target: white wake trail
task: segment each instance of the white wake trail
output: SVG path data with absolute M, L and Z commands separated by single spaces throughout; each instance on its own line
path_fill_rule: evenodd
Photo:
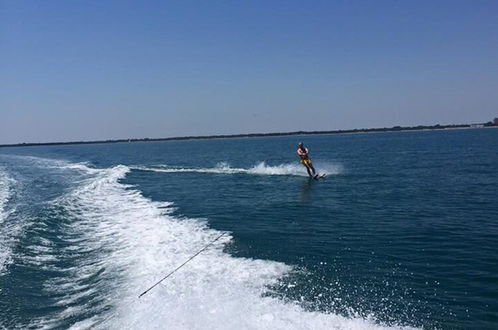
M 242 258 L 236 258 L 224 252 L 224 246 L 233 240 L 230 236 L 224 237 L 171 277 L 139 300 L 138 295 L 164 275 L 174 269 L 221 233 L 208 227 L 206 222 L 198 219 L 182 219 L 172 216 L 170 203 L 152 201 L 142 196 L 140 192 L 119 182 L 130 169 L 125 166 L 117 166 L 109 169 L 102 170 L 60 201 L 65 208 L 81 220 L 72 225 L 72 230 L 83 234 L 71 248 L 102 251 L 99 259 L 69 270 L 70 277 L 52 283 L 53 289 L 59 290 L 62 295 L 58 304 L 65 307 L 81 297 L 74 297 L 69 293 L 64 295 L 65 288 L 81 285 L 80 295 L 93 295 L 97 292 L 102 292 L 102 300 L 112 307 L 103 309 L 101 313 L 72 325 L 74 329 L 98 328 L 111 329 L 307 329 L 391 329 L 362 318 L 346 318 L 335 314 L 305 311 L 300 306 L 264 295 L 268 286 L 275 284 L 293 268 L 280 262 Z M 86 306 L 69 306 L 58 316 L 61 320 L 86 311 Z M 98 278 L 99 287 L 85 287 L 82 283 L 91 276 Z M 55 324 L 49 321 L 45 326 L 49 327 Z
M 7 213 L 5 209 L 10 195 L 10 188 L 13 181 L 1 167 L 0 170 L 0 224 L 5 218 Z
M 295 163 L 283 164 L 272 166 L 269 165 L 264 162 L 261 162 L 250 168 L 235 168 L 230 166 L 226 163 L 221 163 L 214 167 L 210 168 L 182 167 L 177 167 L 165 165 L 149 166 L 131 166 L 131 169 L 146 171 L 169 173 L 195 173 L 218 174 L 240 174 L 282 176 L 301 176 L 308 177 L 307 172 L 303 166 Z M 341 174 L 343 170 L 340 165 L 327 164 L 323 164 L 317 170 L 320 174 L 333 175 Z
M 15 180 L 8 175 L 4 169 L 0 167 L 0 275 L 4 272 L 7 265 L 11 260 L 11 253 L 15 235 L 18 230 L 19 225 L 8 223 L 6 222 L 8 217 L 14 210 L 14 209 L 7 206 L 12 194 L 13 187 L 15 184 Z

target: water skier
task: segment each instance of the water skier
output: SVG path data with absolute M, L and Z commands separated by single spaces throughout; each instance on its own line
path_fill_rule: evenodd
M 298 145 L 297 153 L 300 158 L 300 162 L 305 166 L 309 176 L 315 178 L 317 175 L 315 170 L 312 164 L 311 158 L 309 156 L 309 152 L 307 148 L 305 148 L 303 142 L 300 142 Z

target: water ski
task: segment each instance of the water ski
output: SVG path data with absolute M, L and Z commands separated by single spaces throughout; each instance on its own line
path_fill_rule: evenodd
M 327 175 L 325 174 L 316 174 L 313 178 L 317 180 L 325 177 Z

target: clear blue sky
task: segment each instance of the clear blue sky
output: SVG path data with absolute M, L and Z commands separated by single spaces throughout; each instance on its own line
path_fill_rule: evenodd
M 403 125 L 467 123 L 487 121 L 498 115 L 498 1 L 436 1 L 101 1 L 0 1 L 0 143 L 37 142 L 241 133 L 305 130 L 325 130 Z

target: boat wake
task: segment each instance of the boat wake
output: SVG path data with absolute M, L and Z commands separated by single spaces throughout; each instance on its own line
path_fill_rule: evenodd
M 238 174 L 261 175 L 301 176 L 307 177 L 308 176 L 303 166 L 294 163 L 271 166 L 263 162 L 261 162 L 250 168 L 238 168 L 232 167 L 227 163 L 218 163 L 215 167 L 209 168 L 185 167 L 170 166 L 166 165 L 148 166 L 131 166 L 130 168 L 134 170 L 159 172 L 168 173 L 195 173 L 218 174 Z M 337 175 L 343 172 L 342 167 L 338 165 L 326 164 L 321 164 L 320 168 L 317 169 L 320 174 L 333 175 Z
M 11 224 L 6 222 L 7 217 L 14 211 L 9 209 L 7 205 L 11 197 L 11 193 L 12 187 L 15 183 L 15 180 L 8 176 L 6 172 L 0 167 L 0 275 L 3 272 L 7 264 L 9 263 L 11 254 L 12 232 L 14 231 Z
M 121 165 L 105 169 L 58 202 L 80 220 L 72 227 L 83 235 L 73 248 L 106 251 L 95 260 L 89 260 L 81 267 L 68 270 L 74 275 L 54 284 L 61 295 L 67 287 L 76 284 L 80 289 L 89 277 L 98 275 L 101 288 L 89 287 L 79 291 L 79 295 L 88 294 L 90 298 L 96 292 L 107 292 L 104 299 L 112 305 L 107 315 L 100 315 L 77 322 L 75 328 L 97 327 L 102 328 L 160 329 L 166 327 L 174 329 L 389 329 L 370 320 L 361 318 L 347 318 L 336 314 L 306 311 L 299 305 L 266 295 L 267 289 L 292 271 L 292 267 L 281 262 L 234 257 L 224 251 L 224 247 L 234 241 L 230 235 L 225 236 L 181 270 L 139 300 L 138 294 L 191 256 L 222 233 L 208 227 L 207 222 L 197 219 L 182 219 L 171 215 L 172 204 L 165 202 L 151 201 L 132 187 L 120 182 L 131 169 Z M 58 304 L 67 305 L 74 301 L 73 293 L 67 292 Z M 75 308 L 86 308 L 75 304 L 59 316 L 64 317 L 75 312 Z
M 268 290 L 293 271 L 292 266 L 276 261 L 234 257 L 223 249 L 234 241 L 228 233 L 167 280 L 139 299 L 140 293 L 193 255 L 222 233 L 209 227 L 207 221 L 174 216 L 172 203 L 148 200 L 136 187 L 123 182 L 131 168 L 123 165 L 102 169 L 90 168 L 83 164 L 69 165 L 52 163 L 65 173 L 64 178 L 73 175 L 74 187 L 46 205 L 44 223 L 40 223 L 39 232 L 43 240 L 31 247 L 37 251 L 36 258 L 28 264 L 35 268 L 45 270 L 52 275 L 43 281 L 43 294 L 52 298 L 51 313 L 39 318 L 34 318 L 30 326 L 35 328 L 108 329 L 283 329 L 402 329 L 376 323 L 373 319 L 358 317 L 345 317 L 337 314 L 306 310 L 296 302 L 286 301 L 268 294 Z M 239 169 L 221 166 L 211 169 L 196 169 L 200 171 L 212 171 L 272 175 L 296 175 L 295 165 L 268 166 L 262 163 L 250 169 Z M 159 167 L 163 171 L 187 171 L 192 169 L 175 169 Z

